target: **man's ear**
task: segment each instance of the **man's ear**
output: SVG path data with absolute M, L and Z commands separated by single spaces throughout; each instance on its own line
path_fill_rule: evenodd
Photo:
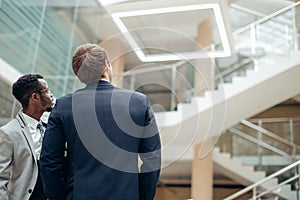
M 109 66 L 107 65 L 105 65 L 104 72 L 107 72 L 109 70 Z
M 108 72 L 109 68 L 108 69 L 107 61 L 105 61 L 105 65 L 103 70 L 103 74 L 106 72 Z
M 108 61 L 106 59 L 105 62 L 105 70 L 108 70 L 110 67 L 110 65 Z
M 32 93 L 31 98 L 32 100 L 36 100 L 40 99 L 40 95 L 37 93 Z

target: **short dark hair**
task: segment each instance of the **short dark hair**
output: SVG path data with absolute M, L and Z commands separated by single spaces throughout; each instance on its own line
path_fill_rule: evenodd
M 27 108 L 29 104 L 29 100 L 32 94 L 34 93 L 38 93 L 42 88 L 42 87 L 39 82 L 38 79 L 43 79 L 43 76 L 39 74 L 28 74 L 21 76 L 13 85 L 12 89 L 12 93 L 17 100 L 22 104 L 23 109 Z
M 86 43 L 87 44 L 80 45 L 75 51 L 72 58 L 72 65 L 73 71 L 80 81 L 86 84 L 90 84 L 89 83 L 98 81 L 101 77 L 103 75 L 106 64 L 105 62 L 109 63 L 109 62 L 106 50 L 96 44 Z

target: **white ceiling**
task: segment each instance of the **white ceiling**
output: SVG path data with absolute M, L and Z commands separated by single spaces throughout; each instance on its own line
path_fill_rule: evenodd
M 181 0 L 174 1 L 162 0 L 100 0 L 79 0 L 81 7 L 79 10 L 78 24 L 84 31 L 89 32 L 89 35 L 93 35 L 98 39 L 91 39 L 92 42 L 97 41 L 103 41 L 109 38 L 116 37 L 123 41 L 125 46 L 130 49 L 128 44 L 120 34 L 120 31 L 111 17 L 110 10 L 120 7 L 124 8 L 126 5 L 130 5 L 127 9 L 130 11 L 135 9 L 131 5 L 138 4 L 148 5 L 154 2 L 173 2 L 174 5 L 178 4 Z M 282 0 L 230 0 L 228 2 L 240 10 L 230 8 L 228 11 L 229 18 L 233 31 L 252 22 L 262 16 L 273 12 L 293 3 L 292 1 Z M 126 21 L 129 23 L 127 25 L 132 28 L 137 27 L 162 27 L 166 24 L 173 26 L 175 30 L 186 33 L 189 36 L 194 38 L 197 33 L 196 24 L 200 22 L 199 13 L 177 13 L 177 15 L 154 16 L 142 17 L 132 17 Z M 173 49 L 177 48 L 185 50 L 190 46 L 187 42 L 178 38 L 171 34 L 161 34 L 157 31 L 154 35 L 151 31 L 145 31 L 142 33 L 137 33 L 142 41 L 147 45 L 152 44 L 166 44 L 167 49 Z M 126 63 L 127 67 L 141 63 L 136 56 L 129 53 Z M 50 4 L 62 6 L 67 5 L 68 0 L 52 0 Z M 183 1 L 187 3 L 192 0 L 189 0 Z M 173 41 L 174 42 L 165 42 L 168 40 Z M 145 5 L 143 9 L 147 9 Z M 261 16 L 252 15 L 257 14 Z

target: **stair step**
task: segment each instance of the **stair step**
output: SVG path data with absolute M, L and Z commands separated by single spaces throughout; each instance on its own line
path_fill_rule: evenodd
M 245 77 L 241 76 L 237 76 L 232 78 L 232 82 L 233 84 L 237 84 L 242 82 L 245 81 Z
M 276 178 L 272 178 L 274 179 L 271 179 L 268 181 L 262 184 L 262 186 L 269 189 L 274 187 L 274 186 L 278 185 L 278 180 Z
M 297 195 L 300 195 L 296 193 L 298 192 L 297 191 L 291 190 L 291 186 L 289 185 L 285 185 L 275 191 L 275 193 L 281 195 L 279 196 L 283 196 L 287 199 L 297 199 Z

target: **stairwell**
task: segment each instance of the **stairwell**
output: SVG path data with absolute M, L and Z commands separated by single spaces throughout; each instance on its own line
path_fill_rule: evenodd
M 194 97 L 190 104 L 178 104 L 178 111 L 173 111 L 155 114 L 160 129 L 163 148 L 163 153 L 168 160 L 166 165 L 174 161 L 178 162 L 182 160 L 192 159 L 192 149 L 193 145 L 204 141 L 210 138 L 215 138 L 215 142 L 222 132 L 227 129 L 238 123 L 240 119 L 247 118 L 252 116 L 300 93 L 300 81 L 299 77 L 300 71 L 300 52 L 292 52 L 289 57 L 271 57 L 260 59 L 256 64 L 256 69 L 247 73 L 245 77 L 239 77 L 233 78 L 232 83 L 228 83 L 218 86 L 219 90 L 206 92 L 204 97 Z M 210 151 L 213 146 L 207 146 L 202 154 L 204 155 Z
M 272 52 L 264 46 L 266 50 L 260 58 L 255 56 L 250 58 L 254 61 L 254 69 L 249 68 L 245 71 L 244 76 L 236 76 L 232 78 L 232 82 L 220 83 L 215 90 L 205 92 L 203 97 L 192 97 L 190 103 L 184 103 L 178 104 L 176 111 L 159 112 L 155 114 L 160 129 L 163 148 L 163 168 L 172 165 L 173 169 L 181 162 L 187 163 L 193 159 L 193 149 L 194 145 L 204 142 L 198 156 L 203 157 L 212 150 L 221 133 L 239 122 L 241 119 L 248 118 L 269 108 L 295 96 L 300 93 L 300 89 L 298 86 L 300 82 L 299 76 L 300 72 L 300 52 L 292 48 L 284 54 L 278 55 L 278 52 Z M 178 173 L 175 174 L 164 172 L 166 176 L 177 176 L 189 174 L 186 170 L 190 169 L 189 165 L 183 169 L 174 170 Z M 273 46 L 271 43 L 260 40 L 256 40 L 256 45 L 252 50 L 256 51 L 257 47 L 262 47 L 265 45 Z M 260 22 L 250 28 L 249 32 L 257 31 L 256 27 L 262 23 L 264 18 Z M 213 139 L 213 143 L 204 143 L 209 139 Z M 248 40 L 248 44 L 251 51 L 251 41 Z M 244 46 L 239 46 L 238 50 L 248 45 L 244 44 Z M 286 39 L 290 42 L 290 37 L 283 37 Z M 242 37 L 244 42 L 248 37 Z M 266 17 L 265 22 L 271 19 L 267 18 Z M 286 13 L 286 10 L 281 13 Z M 239 39 L 241 40 L 240 34 Z
M 257 183 L 272 174 L 277 172 L 284 167 L 289 165 L 295 161 L 300 159 L 300 146 L 269 131 L 246 120 L 241 120 L 241 122 L 233 127 L 223 134 L 218 143 L 220 147 L 215 147 L 213 151 L 213 157 L 215 170 L 219 171 L 226 176 L 240 184 L 246 186 Z M 297 186 L 294 181 L 287 182 L 295 175 L 296 171 L 287 171 L 286 173 L 271 179 L 260 185 L 260 189 L 256 193 L 265 193 L 269 190 L 268 198 L 275 199 L 279 197 L 285 199 L 295 199 L 297 193 L 296 190 Z M 285 186 L 284 182 L 288 183 Z
M 266 171 L 255 171 L 255 166 L 244 165 L 242 160 L 238 160 L 231 157 L 230 153 L 222 153 L 218 147 L 215 147 L 213 151 L 214 170 L 220 171 L 224 174 L 229 178 L 233 180 L 242 185 L 247 186 L 259 181 L 266 177 Z M 285 185 L 280 188 L 274 191 L 274 195 L 279 196 L 282 198 L 290 200 L 295 199 L 297 191 L 292 190 L 290 185 Z M 267 182 L 262 185 L 260 191 L 264 191 L 275 187 L 279 184 L 278 179 L 274 178 Z M 270 195 L 267 197 L 270 198 Z

